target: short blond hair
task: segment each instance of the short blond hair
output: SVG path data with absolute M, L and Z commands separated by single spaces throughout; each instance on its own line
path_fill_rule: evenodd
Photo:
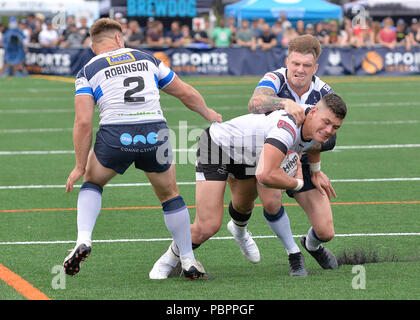
M 312 54 L 314 57 L 316 62 L 321 54 L 322 50 L 319 40 L 315 37 L 311 35 L 307 34 L 306 35 L 302 35 L 297 37 L 290 41 L 289 46 L 288 52 L 290 56 L 291 51 L 292 52 L 297 52 L 303 54 Z
M 92 40 L 92 42 L 98 42 L 102 41 L 104 37 L 109 37 L 111 33 L 113 33 L 118 32 L 122 34 L 122 28 L 120 24 L 116 21 L 112 19 L 108 18 L 102 18 L 98 20 L 91 26 L 90 31 L 90 36 Z

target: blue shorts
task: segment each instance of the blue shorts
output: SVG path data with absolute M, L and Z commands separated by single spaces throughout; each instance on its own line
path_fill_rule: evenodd
M 173 157 L 169 137 L 169 130 L 165 122 L 153 122 L 153 123 L 105 125 L 101 125 L 96 135 L 96 139 L 94 149 L 95 154 L 98 160 L 104 167 L 112 169 L 119 174 L 123 174 L 131 165 L 134 161 L 136 168 L 148 172 L 165 172 L 171 166 Z

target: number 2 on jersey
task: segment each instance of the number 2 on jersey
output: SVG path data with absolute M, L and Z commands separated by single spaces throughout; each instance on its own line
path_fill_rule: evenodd
M 133 97 L 132 95 L 136 93 L 141 92 L 145 87 L 143 78 L 139 76 L 140 77 L 130 77 L 125 79 L 123 83 L 124 87 L 129 87 L 131 83 L 137 83 L 138 85 L 134 88 L 126 91 L 124 95 L 124 101 L 125 103 L 130 102 L 145 102 L 145 98 L 141 96 L 139 97 Z

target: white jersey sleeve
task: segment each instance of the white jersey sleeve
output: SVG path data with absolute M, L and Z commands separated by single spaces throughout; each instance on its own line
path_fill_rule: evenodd
M 297 141 L 299 132 L 293 118 L 283 111 L 281 110 L 279 111 L 273 112 L 270 116 L 274 118 L 271 120 L 276 122 L 268 133 L 266 138 L 265 143 L 270 143 L 276 147 L 285 154 L 286 154 L 288 150 L 293 149 Z
M 93 90 L 88 81 L 84 73 L 84 69 L 81 69 L 78 73 L 76 77 L 75 86 L 75 96 L 82 95 L 91 95 L 93 98 Z
M 281 80 L 278 75 L 274 72 L 268 72 L 262 77 L 257 86 L 258 87 L 267 87 L 273 89 L 276 95 L 278 93 L 281 86 L 282 85 Z

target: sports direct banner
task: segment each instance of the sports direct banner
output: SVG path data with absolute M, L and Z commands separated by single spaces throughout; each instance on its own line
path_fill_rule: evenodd
M 267 51 L 258 50 L 252 51 L 247 48 L 189 49 L 185 48 L 169 49 L 143 49 L 161 60 L 178 74 L 182 76 L 189 75 L 210 75 L 215 76 L 226 75 L 235 76 L 248 75 L 261 76 L 265 73 L 284 66 L 287 55 L 287 49 L 277 48 Z M 392 49 L 376 48 L 324 48 L 318 62 L 319 66 L 317 74 L 321 75 L 407 75 L 420 74 L 420 48 L 415 48 L 407 51 L 403 48 Z M 29 48 L 26 54 L 26 64 L 29 72 L 35 74 L 64 75 L 74 75 L 94 56 L 91 50 L 87 48 L 81 49 L 73 49 Z

